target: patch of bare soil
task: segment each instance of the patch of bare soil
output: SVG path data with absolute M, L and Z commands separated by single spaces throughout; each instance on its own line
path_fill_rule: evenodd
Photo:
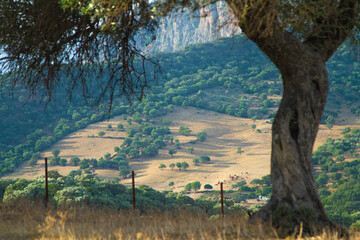
M 195 181 L 200 181 L 202 185 L 211 184 L 215 189 L 219 187 L 219 182 L 224 182 L 224 188 L 229 189 L 233 183 L 243 179 L 249 182 L 255 178 L 259 178 L 270 173 L 271 129 L 271 124 L 264 120 L 255 120 L 235 117 L 210 111 L 188 107 L 186 108 L 176 108 L 174 112 L 169 114 L 165 118 L 174 122 L 170 127 L 173 137 L 180 140 L 181 147 L 173 157 L 168 154 L 168 150 L 172 145 L 160 150 L 157 156 L 149 158 L 143 158 L 130 161 L 130 168 L 136 172 L 136 185 L 148 185 L 158 190 L 167 190 L 182 191 L 187 183 Z M 42 157 L 52 157 L 51 150 L 56 149 L 61 149 L 60 157 L 65 158 L 69 161 L 71 157 L 88 158 L 99 158 L 105 154 L 114 152 L 114 147 L 122 144 L 122 138 L 126 136 L 125 132 L 116 131 L 116 125 L 121 122 L 126 125 L 123 117 L 116 117 L 108 121 L 93 124 L 84 129 L 71 134 L 46 151 L 42 153 Z M 360 120 L 345 109 L 331 131 L 321 124 L 315 145 L 315 149 L 329 138 L 339 138 L 341 130 L 348 126 L 352 128 L 360 126 Z M 44 172 L 43 160 L 39 160 L 38 164 L 34 167 L 22 166 L 11 177 L 17 177 L 32 178 Z M 110 170 L 96 170 L 97 177 L 111 179 L 118 176 L 118 171 Z M 187 161 L 190 166 L 186 171 L 169 168 L 170 163 Z M 200 155 L 208 155 L 211 159 L 209 164 L 201 163 L 197 166 L 193 164 L 192 160 Z M 67 167 L 53 166 L 49 170 L 56 170 L 65 175 L 79 167 L 65 166 Z M 207 138 L 204 142 L 190 143 L 190 141 L 196 139 L 195 135 L 203 130 L 207 132 Z M 191 136 L 180 135 L 178 131 L 179 126 L 188 126 L 192 131 Z M 105 131 L 105 137 L 88 138 L 92 135 L 97 136 L 98 131 Z M 111 123 L 115 131 L 106 131 L 107 125 Z M 162 171 L 158 168 L 161 162 L 168 167 Z M 124 179 L 120 181 L 126 185 L 130 185 L 130 179 Z M 238 146 L 244 150 L 242 154 L 237 153 Z M 188 149 L 191 145 L 195 151 L 191 154 Z M 171 180 L 175 183 L 173 187 L 167 186 Z M 251 124 L 257 125 L 255 130 L 251 129 Z M 256 129 L 261 130 L 259 134 Z

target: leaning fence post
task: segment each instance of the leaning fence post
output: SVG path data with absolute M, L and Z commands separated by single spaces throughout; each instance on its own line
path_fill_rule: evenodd
M 46 157 L 45 160 L 45 206 L 48 207 L 48 162 Z
M 135 174 L 133 170 L 132 173 L 132 191 L 133 207 L 133 213 L 135 214 L 136 207 L 135 202 Z
M 221 215 L 223 219 L 224 217 L 224 205 L 223 190 L 223 184 L 221 181 L 220 185 L 221 199 Z

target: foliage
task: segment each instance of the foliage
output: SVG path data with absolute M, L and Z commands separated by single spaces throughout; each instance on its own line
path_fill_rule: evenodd
M 189 183 L 185 185 L 185 191 L 191 191 L 191 183 Z
M 119 131 L 123 131 L 124 127 L 125 126 L 121 123 L 119 123 L 118 122 L 117 127 Z
M 316 182 L 319 187 L 321 187 L 325 186 L 328 182 L 329 178 L 327 174 L 323 173 L 322 173 L 317 177 Z
M 106 133 L 103 131 L 99 131 L 98 134 L 99 137 L 103 137 Z
M 271 182 L 270 175 L 265 175 L 267 176 L 264 176 L 260 179 L 254 179 L 249 183 L 254 184 L 261 185 L 270 186 L 271 184 Z M 243 182 L 242 180 L 240 184 L 244 183 Z
M 177 139 L 175 139 L 175 143 L 174 144 L 177 149 L 178 149 L 182 148 L 180 146 L 180 141 Z
M 238 188 L 243 186 L 246 185 L 246 181 L 244 180 L 242 180 L 238 182 L 237 183 L 232 185 L 232 188 Z
M 174 157 L 172 156 L 178 152 L 173 148 L 170 148 L 168 152 L 171 157 Z
M 124 209 L 131 210 L 132 191 L 121 184 L 111 181 L 99 179 L 90 175 L 63 176 L 54 171 L 51 175 L 49 171 L 49 192 L 50 202 L 58 206 L 65 206 L 69 208 L 77 206 L 109 208 L 117 210 Z M 151 209 L 160 211 L 182 209 L 186 206 L 192 206 L 195 210 L 197 205 L 195 201 L 178 193 L 160 193 L 149 187 L 145 186 L 141 186 L 136 189 L 137 205 L 137 209 L 142 212 L 150 211 Z M 42 202 L 45 195 L 44 184 L 44 176 L 40 176 L 33 180 L 17 179 L 0 179 L 0 200 L 9 205 L 16 204 L 19 200 L 34 201 L 38 201 Z
M 188 127 L 182 126 L 180 126 L 179 129 L 179 133 L 181 133 L 181 134 L 186 136 L 190 135 L 191 131 Z
M 204 131 L 201 132 L 196 135 L 196 136 L 199 141 L 202 142 L 206 140 L 207 135 L 208 134 Z
M 66 166 L 67 160 L 63 158 L 62 157 L 59 161 L 59 165 L 62 166 Z
M 194 181 L 196 182 L 192 182 L 191 185 L 191 189 L 195 191 L 195 192 L 201 188 L 201 183 L 198 181 Z
M 175 163 L 171 163 L 170 165 L 169 163 L 169 167 L 173 170 L 173 168 L 177 165 Z
M 55 149 L 51 151 L 53 152 L 52 153 L 54 157 L 58 157 L 59 153 L 60 155 L 60 150 L 56 149 Z
M 241 154 L 242 153 L 245 151 L 240 147 L 237 148 L 237 153 Z
M 159 169 L 164 170 L 162 169 L 166 168 L 166 165 L 162 163 L 162 164 L 159 165 Z
M 323 202 L 325 209 L 333 221 L 347 225 L 355 224 L 358 219 L 357 215 L 359 203 L 357 193 L 360 166 L 360 159 L 354 157 L 356 154 L 360 140 L 360 129 L 354 129 L 346 128 L 342 131 L 343 137 L 342 139 L 329 139 L 313 153 L 313 163 L 321 168 L 322 171 L 315 174 L 317 184 L 320 187 L 319 194 Z
M 81 160 L 77 157 L 74 157 L 70 159 L 70 163 L 74 166 L 75 166 L 79 165 L 80 161 Z
M 145 68 L 150 68 L 154 70 L 152 76 L 157 72 L 158 65 L 148 57 L 138 50 L 135 37 L 140 32 L 147 34 L 150 38 L 157 21 L 152 17 L 152 8 L 149 3 L 141 2 L 130 4 L 117 3 L 109 8 L 108 3 L 102 1 L 94 4 L 87 1 L 81 2 L 69 0 L 50 0 L 45 2 L 32 1 L 28 2 L 1 1 L 0 10 L 0 44 L 7 57 L 0 58 L 0 72 L 9 75 L 13 85 L 21 85 L 26 86 L 33 96 L 36 92 L 45 92 L 51 98 L 55 87 L 61 80 L 69 84 L 68 90 L 72 95 L 81 85 L 83 95 L 95 105 L 105 99 L 111 103 L 120 93 L 116 91 L 121 89 L 122 93 L 130 98 L 137 91 L 141 91 L 137 96 L 142 97 L 148 83 L 147 79 L 155 79 L 153 78 L 144 78 Z M 22 17 L 13 12 L 21 13 Z M 99 90 L 94 94 L 93 89 Z M 46 22 L 46 27 L 42 24 Z
M 185 189 L 185 191 L 191 191 L 191 190 L 195 191 L 195 192 L 201 188 L 201 183 L 198 181 L 194 181 L 196 182 L 193 182 L 186 184 Z
M 181 168 L 186 171 L 186 170 L 189 166 L 189 164 L 188 163 L 184 161 L 184 162 L 181 163 Z
M 191 154 L 193 154 L 194 150 L 194 147 L 192 146 L 191 145 L 188 149 Z
M 210 157 L 204 155 L 200 155 L 199 157 L 199 161 L 203 163 L 207 163 L 210 162 Z
M 121 177 L 125 178 L 130 174 L 130 170 L 126 167 L 124 166 L 120 166 L 119 169 L 119 176 L 123 176 Z

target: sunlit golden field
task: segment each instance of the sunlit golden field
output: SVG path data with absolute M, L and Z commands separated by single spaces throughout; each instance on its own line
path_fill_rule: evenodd
M 0 238 L 3 239 L 140 239 L 200 239 L 204 240 L 219 239 L 278 239 L 276 232 L 270 227 L 258 224 L 249 224 L 244 216 L 234 215 L 225 216 L 223 221 L 221 217 L 215 218 L 209 218 L 203 214 L 196 215 L 185 210 L 177 214 L 168 212 L 162 213 L 150 213 L 144 214 L 128 212 L 120 212 L 103 209 L 80 208 L 72 209 L 56 209 L 50 206 L 47 210 L 43 205 L 35 205 L 31 203 L 21 203 L 16 206 L 0 206 Z M 301 228 L 299 233 L 286 239 L 340 239 L 334 234 L 322 233 L 315 237 L 300 236 Z M 352 233 L 349 239 L 360 239 L 360 233 Z
M 163 118 L 173 121 L 170 129 L 173 137 L 180 140 L 181 147 L 173 157 L 168 154 L 169 146 L 160 150 L 158 156 L 129 160 L 130 168 L 136 172 L 136 185 L 147 185 L 159 191 L 165 190 L 182 191 L 187 183 L 199 180 L 203 185 L 210 184 L 218 189 L 218 182 L 223 181 L 225 189 L 230 189 L 234 181 L 230 181 L 229 176 L 236 175 L 248 182 L 255 178 L 259 178 L 270 173 L 271 125 L 267 120 L 256 120 L 246 119 L 190 107 L 177 107 L 173 113 L 170 113 Z M 89 125 L 87 128 L 72 133 L 43 153 L 43 157 L 51 157 L 53 148 L 61 150 L 60 156 L 70 161 L 71 157 L 77 156 L 81 158 L 99 158 L 108 152 L 114 154 L 114 147 L 122 144 L 123 140 L 118 138 L 127 136 L 126 132 L 112 131 L 106 131 L 108 124 L 115 126 L 121 121 L 126 126 L 123 115 L 110 120 Z M 334 126 L 331 130 L 321 124 L 315 145 L 315 149 L 322 144 L 329 138 L 341 138 L 340 131 L 346 127 L 356 128 L 360 126 L 360 120 L 348 110 L 344 110 Z M 42 157 L 35 166 L 28 166 L 26 162 L 7 178 L 21 178 L 32 179 L 36 176 L 44 174 L 44 161 Z M 167 166 L 174 162 L 182 162 L 187 161 L 191 166 L 186 171 L 172 170 L 168 167 L 161 172 L 158 167 L 162 162 Z M 96 169 L 96 177 L 107 179 L 118 177 L 118 170 L 102 169 Z M 48 170 L 55 170 L 64 175 L 68 175 L 70 171 L 80 169 L 69 164 L 65 167 L 59 166 L 50 166 Z M 208 155 L 211 159 L 211 164 L 201 164 L 194 166 L 191 160 L 200 155 Z M 190 145 L 189 141 L 196 139 L 195 134 L 204 130 L 209 134 L 205 141 Z M 179 126 L 188 126 L 192 131 L 190 136 L 179 135 Z M 110 136 L 114 138 L 91 138 L 87 136 L 96 135 L 101 130 L 106 132 L 106 136 Z M 250 126 L 255 123 L 257 128 L 261 129 L 261 133 L 256 133 Z M 130 179 L 122 179 L 121 183 L 129 186 L 131 183 Z M 242 147 L 244 153 L 240 154 L 236 152 L 238 147 Z M 188 149 L 191 145 L 194 149 L 194 154 L 190 153 Z M 171 188 L 168 184 L 171 180 L 175 183 Z

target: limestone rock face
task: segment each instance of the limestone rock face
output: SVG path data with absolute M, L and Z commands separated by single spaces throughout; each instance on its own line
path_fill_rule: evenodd
M 220 38 L 230 37 L 241 33 L 240 29 L 237 24 L 230 10 L 225 2 L 217 2 L 217 3 L 195 12 L 191 12 L 187 10 L 180 12 L 174 13 L 160 21 L 157 33 L 156 34 L 156 41 L 149 46 L 149 50 L 152 52 L 170 52 L 179 50 L 190 44 L 204 43 L 213 41 Z

